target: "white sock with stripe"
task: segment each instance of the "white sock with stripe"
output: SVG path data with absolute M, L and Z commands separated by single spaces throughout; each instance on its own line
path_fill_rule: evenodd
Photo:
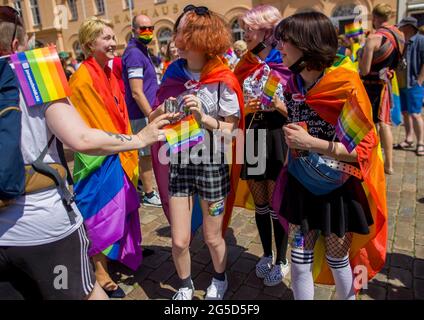
M 355 296 L 353 284 L 353 273 L 350 265 L 348 256 L 341 258 L 335 258 L 326 256 L 327 262 L 332 272 L 335 281 L 336 287 L 336 300 L 355 300 Z
M 314 285 L 312 272 L 313 256 L 313 251 L 309 250 L 297 249 L 291 249 L 291 258 L 292 262 L 291 267 L 291 284 L 295 300 L 314 300 Z

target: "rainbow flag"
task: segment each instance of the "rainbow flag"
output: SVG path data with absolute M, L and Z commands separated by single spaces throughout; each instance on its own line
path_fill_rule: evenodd
M 33 106 L 42 104 L 61 99 L 70 96 L 71 92 L 63 69 L 56 50 L 54 47 L 45 47 L 24 52 L 20 52 L 12 55 L 11 58 L 25 101 L 28 106 Z
M 91 256 L 102 253 L 110 259 L 119 261 L 133 270 L 137 270 L 142 260 L 142 253 L 140 245 L 142 240 L 138 211 L 139 203 L 139 197 L 136 190 L 136 184 L 138 180 L 138 151 L 128 151 L 106 156 L 92 156 L 80 153 L 75 153 L 74 176 L 74 188 L 76 204 L 84 219 L 84 223 L 91 243 L 88 253 Z M 113 133 L 131 134 L 127 109 L 117 80 L 108 68 L 102 69 L 91 56 L 84 62 L 70 80 L 72 91 L 70 99 L 82 118 L 89 127 Z
M 357 22 L 352 22 L 352 23 L 345 25 L 345 34 L 347 38 L 358 36 L 364 33 L 362 27 L 361 23 Z
M 262 109 L 266 110 L 267 109 L 271 107 L 273 98 L 277 90 L 280 79 L 276 72 L 275 71 L 271 71 L 267 80 L 264 87 L 263 94 L 261 100 Z
M 204 141 L 204 134 L 198 124 L 193 115 L 189 115 L 178 122 L 164 127 L 166 139 L 170 147 L 171 153 L 175 154 L 185 150 L 200 143 Z

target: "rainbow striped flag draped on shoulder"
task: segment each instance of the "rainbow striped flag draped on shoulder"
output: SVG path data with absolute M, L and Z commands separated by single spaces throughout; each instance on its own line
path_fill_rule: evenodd
M 221 82 L 237 94 L 240 107 L 240 114 L 239 129 L 244 129 L 244 109 L 242 92 L 237 80 L 233 73 L 220 57 L 216 56 L 208 61 L 202 70 L 200 80 L 198 84 L 200 86 L 208 84 Z M 158 108 L 168 97 L 177 97 L 187 90 L 185 84 L 190 81 L 184 69 L 187 60 L 179 59 L 171 64 L 168 68 L 162 80 L 153 109 Z M 163 142 L 158 142 L 152 146 L 152 161 L 164 212 L 169 222 L 169 197 L 168 190 L 169 180 L 168 178 L 169 166 L 161 163 L 159 159 L 161 147 L 163 146 Z M 230 222 L 235 199 L 238 188 L 238 183 L 241 169 L 241 165 L 237 164 L 235 160 L 237 150 L 241 147 L 233 142 L 232 155 L 233 159 L 230 169 L 230 193 L 226 200 L 223 226 L 222 231 L 225 232 Z M 200 206 L 200 201 L 196 199 L 192 213 L 191 230 L 193 234 L 200 226 L 203 222 L 202 212 Z
M 353 270 L 358 266 L 363 266 L 367 268 L 369 280 L 373 278 L 384 266 L 386 257 L 387 227 L 387 211 L 385 178 L 383 161 L 380 143 L 373 122 L 371 105 L 366 91 L 363 85 L 356 68 L 348 57 L 339 56 L 333 66 L 327 69 L 321 79 L 306 95 L 306 102 L 322 119 L 336 127 L 336 133 L 338 138 L 349 151 L 357 150 L 357 160 L 363 176 L 363 186 L 374 223 L 370 228 L 370 233 L 366 235 L 353 234 L 350 252 L 350 263 Z M 324 239 L 321 235 L 314 249 L 314 261 L 313 272 L 316 283 L 324 284 L 334 284 L 333 276 L 325 258 L 325 250 Z M 299 92 L 293 77 L 288 83 L 288 90 L 294 93 Z M 279 190 L 284 190 L 284 171 L 278 180 L 283 184 L 278 186 Z M 281 203 L 282 195 L 274 193 L 274 203 Z M 281 215 L 279 220 L 285 220 Z M 282 221 L 284 226 L 287 221 Z
M 75 154 L 74 176 L 75 182 L 76 203 L 83 217 L 91 243 L 89 251 L 90 256 L 102 253 L 110 258 L 121 262 L 134 270 L 138 268 L 142 260 L 140 223 L 138 214 L 139 200 L 135 187 L 138 179 L 138 156 L 137 151 L 130 151 L 108 156 L 91 156 L 80 153 Z M 127 109 L 117 80 L 108 67 L 103 70 L 93 58 L 88 58 L 71 78 L 70 83 L 72 92 L 71 101 L 85 121 L 90 127 L 100 129 L 113 134 L 131 134 Z
M 272 71 L 271 75 L 273 75 L 278 79 L 274 80 L 281 83 L 285 87 L 288 80 L 292 74 L 290 70 L 283 65 L 281 55 L 279 51 L 275 49 L 272 49 L 266 59 L 263 61 L 257 56 L 250 52 L 250 51 L 245 54 L 235 68 L 234 73 L 241 87 L 243 88 L 244 81 L 258 70 L 264 68 L 265 64 L 269 66 Z M 255 209 L 254 201 L 246 180 L 240 179 L 235 202 L 235 206 L 245 208 L 251 210 Z

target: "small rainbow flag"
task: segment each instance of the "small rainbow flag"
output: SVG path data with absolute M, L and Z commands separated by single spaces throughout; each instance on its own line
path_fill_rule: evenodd
M 349 99 L 344 106 L 340 115 L 337 122 L 336 129 L 336 133 L 341 142 L 342 142 L 350 154 L 355 148 L 363 139 L 373 127 L 369 122 L 366 117 L 363 113 L 361 109 L 354 104 L 358 103 L 356 99 Z
M 166 139 L 170 147 L 171 153 L 175 154 L 185 150 L 200 143 L 204 141 L 204 135 L 193 115 L 189 115 L 178 122 L 177 123 L 168 125 L 164 127 Z
M 276 92 L 280 79 L 276 73 L 277 72 L 271 71 L 265 84 L 261 100 L 261 103 L 262 109 L 267 109 L 271 107 L 273 98 Z
M 349 24 L 346 24 L 345 27 L 345 33 L 346 37 L 350 38 L 353 37 L 358 36 L 364 33 L 362 27 L 361 23 L 357 22 L 353 22 Z
M 45 47 L 24 52 L 20 52 L 12 55 L 11 58 L 25 101 L 28 106 L 34 106 L 53 101 L 70 96 L 71 92 L 56 50 L 54 47 Z

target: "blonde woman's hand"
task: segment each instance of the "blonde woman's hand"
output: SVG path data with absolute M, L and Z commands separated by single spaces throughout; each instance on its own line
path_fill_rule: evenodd
M 165 140 L 164 130 L 161 129 L 166 125 L 170 124 L 170 121 L 175 114 L 162 114 L 155 119 L 139 132 L 138 131 L 137 135 L 141 142 L 142 147 L 150 146 L 156 142 Z

